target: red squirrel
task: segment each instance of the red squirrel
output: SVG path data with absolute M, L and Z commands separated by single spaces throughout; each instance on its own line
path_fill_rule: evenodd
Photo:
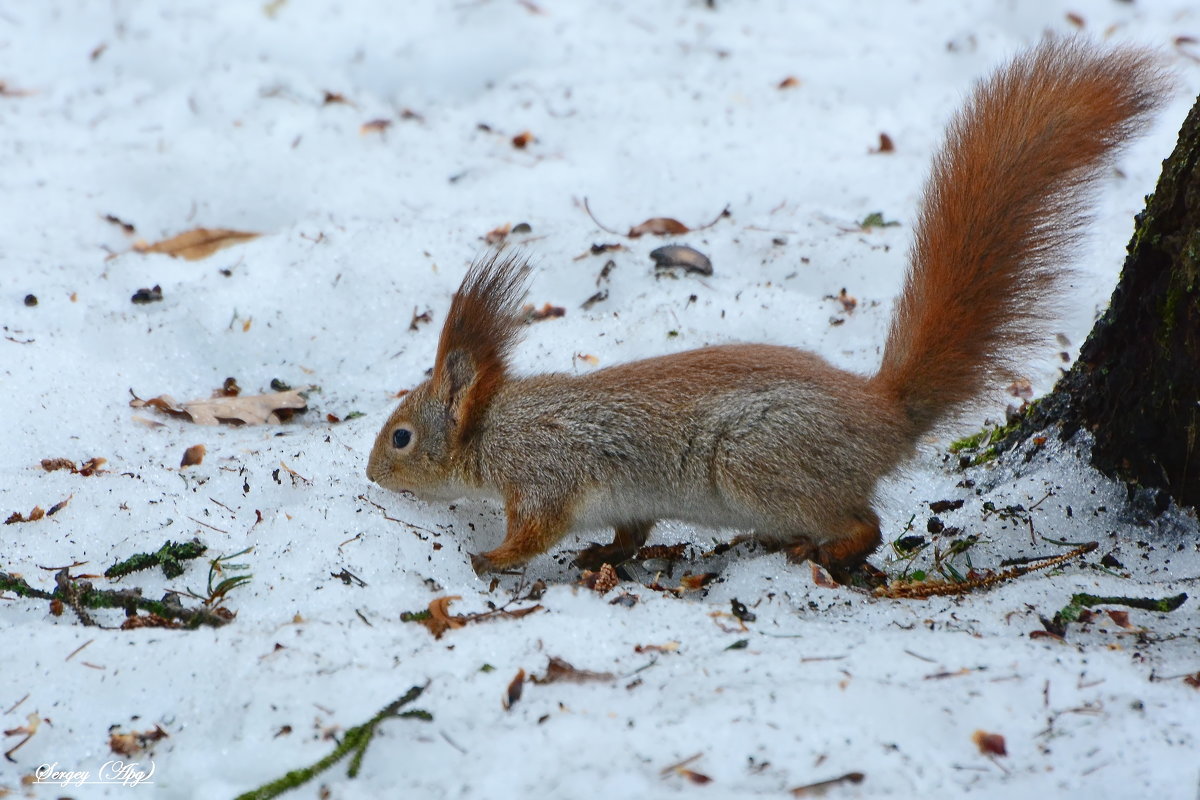
M 816 354 L 781 345 L 741 344 L 714 346 L 612 366 L 587 374 L 512 375 L 507 360 L 520 332 L 519 308 L 530 269 L 522 257 L 493 254 L 472 265 L 455 295 L 440 336 L 433 375 L 407 395 L 382 428 L 370 453 L 367 477 L 383 487 L 431 500 L 497 494 L 506 507 L 507 533 L 500 547 L 471 557 L 477 573 L 512 568 L 547 550 L 572 530 L 614 528 L 613 543 L 583 550 L 575 563 L 593 568 L 633 557 L 659 518 L 754 531 L 755 538 L 791 557 L 842 570 L 861 564 L 881 543 L 879 518 L 871 505 L 878 481 L 912 456 L 920 438 L 988 389 L 1016 377 L 1023 356 L 1045 334 L 1096 183 L 1123 143 L 1140 130 L 1167 96 L 1169 81 L 1155 53 L 1132 47 L 1100 47 L 1077 40 L 1047 39 L 978 84 L 963 109 L 953 118 L 924 190 L 907 272 L 877 373 L 868 377 L 838 369 Z

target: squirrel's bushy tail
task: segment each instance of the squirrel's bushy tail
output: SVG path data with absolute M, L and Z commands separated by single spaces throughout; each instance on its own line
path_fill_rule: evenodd
M 1170 79 L 1154 52 L 1131 47 L 1099 47 L 1077 40 L 1048 39 L 976 86 L 967 104 L 952 121 L 925 188 L 905 285 L 898 301 L 879 372 L 872 381 L 881 392 L 899 402 L 918 436 L 987 387 L 1012 378 L 1029 346 L 1041 341 L 1054 314 L 1058 285 L 1068 272 L 1063 263 L 1083 232 L 1093 186 L 1122 143 L 1138 132 L 1169 93 Z

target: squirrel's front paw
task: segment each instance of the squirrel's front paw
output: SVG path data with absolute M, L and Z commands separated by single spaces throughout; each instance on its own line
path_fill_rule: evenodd
M 488 573 L 495 571 L 496 567 L 487 554 L 475 553 L 470 555 L 472 566 L 477 575 L 482 576 Z

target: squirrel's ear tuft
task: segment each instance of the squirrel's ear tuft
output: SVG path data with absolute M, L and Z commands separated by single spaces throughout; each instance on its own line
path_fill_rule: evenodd
M 525 295 L 530 268 L 527 259 L 518 252 L 501 258 L 499 251 L 477 260 L 471 266 L 453 300 L 441 333 L 432 381 L 447 397 L 456 425 L 459 442 L 469 438 L 484 411 L 507 377 L 507 357 L 520 335 L 519 306 Z

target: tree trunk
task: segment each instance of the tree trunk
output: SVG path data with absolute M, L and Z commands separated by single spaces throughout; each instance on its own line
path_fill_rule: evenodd
M 1166 161 L 1157 188 L 1137 220 L 1122 274 L 1109 306 L 1088 337 L 1075 364 L 1045 399 L 1034 407 L 1022 425 L 1000 445 L 1003 450 L 1058 422 L 1064 439 L 1084 427 L 1096 437 L 1091 462 L 1104 473 L 1125 480 L 1132 489 L 1149 488 L 1160 511 L 1171 497 L 1182 504 L 1200 508 L 1200 97 L 1182 126 L 1176 149 Z

